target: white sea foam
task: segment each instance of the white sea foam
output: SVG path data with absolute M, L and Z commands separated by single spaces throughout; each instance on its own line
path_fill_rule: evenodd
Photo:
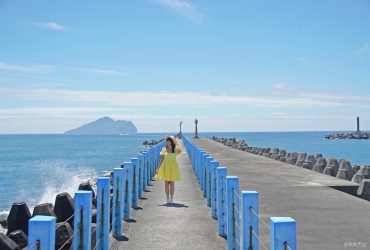
M 96 180 L 98 177 L 98 173 L 94 169 L 90 169 L 86 167 L 82 167 L 71 170 L 63 166 L 63 164 L 54 164 L 57 166 L 52 166 L 52 173 L 50 176 L 50 166 L 51 165 L 47 166 L 49 169 L 45 169 L 45 174 L 41 174 L 41 177 L 43 189 L 42 195 L 38 197 L 29 197 L 26 201 L 32 216 L 33 209 L 37 204 L 46 203 L 50 203 L 54 204 L 56 195 L 62 192 L 68 192 L 73 199 L 75 193 L 78 189 L 80 183 L 88 181 L 90 182 L 95 192 L 96 192 Z M 0 220 L 6 220 L 10 210 L 0 211 Z M 7 230 L 0 225 L 0 233 L 6 233 Z M 25 192 L 27 191 L 23 190 Z
M 0 221 L 5 220 L 6 220 L 7 216 L 9 213 L 9 211 L 5 210 L 1 211 L 0 212 Z M 7 231 L 8 230 L 4 229 L 0 224 L 0 233 L 1 233 L 5 234 Z
M 48 166 L 42 166 L 41 169 L 45 168 L 46 173 L 48 170 L 49 172 L 41 176 L 42 183 L 43 189 L 41 196 L 37 197 L 30 197 L 26 202 L 30 210 L 31 214 L 35 205 L 43 203 L 50 203 L 54 204 L 56 195 L 62 192 L 66 192 L 70 194 L 73 199 L 74 194 L 78 189 L 79 183 L 89 181 L 96 192 L 96 179 L 98 178 L 98 174 L 95 169 L 85 167 L 81 167 L 71 170 L 70 168 L 66 168 L 64 164 L 55 163 L 52 167 L 48 163 Z M 52 169 L 52 173 L 50 173 L 50 167 Z

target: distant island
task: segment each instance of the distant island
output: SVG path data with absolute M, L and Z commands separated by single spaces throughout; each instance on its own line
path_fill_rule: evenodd
M 135 125 L 130 121 L 122 120 L 118 120 L 116 121 L 109 117 L 103 117 L 93 122 L 89 123 L 86 124 L 74 129 L 66 131 L 65 134 L 132 134 L 137 133 L 137 129 Z

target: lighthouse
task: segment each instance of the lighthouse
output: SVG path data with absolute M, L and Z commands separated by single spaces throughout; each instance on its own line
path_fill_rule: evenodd
M 360 119 L 361 118 L 357 117 L 357 132 L 355 133 L 360 133 Z

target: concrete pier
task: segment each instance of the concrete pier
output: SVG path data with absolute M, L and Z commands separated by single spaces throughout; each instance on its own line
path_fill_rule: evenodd
M 353 246 L 359 246 L 359 249 L 370 249 L 370 221 L 369 216 L 370 202 L 337 190 L 357 190 L 358 184 L 292 165 L 245 152 L 228 147 L 209 139 L 191 140 L 215 159 L 219 161 L 221 166 L 227 167 L 228 175 L 235 175 L 239 177 L 239 189 L 259 192 L 260 201 L 259 208 L 261 218 L 266 224 L 270 216 L 291 216 L 297 221 L 297 249 L 323 249 L 328 250 L 349 249 Z M 260 237 L 265 245 L 269 245 L 269 229 L 264 226 L 262 221 L 260 228 Z
M 217 221 L 210 217 L 210 210 L 206 203 L 198 183 L 195 177 L 185 148 L 183 146 L 183 152 L 177 156 L 181 174 L 181 181 L 175 183 L 174 205 L 164 205 L 165 200 L 164 185 L 164 181 L 152 181 L 146 192 L 144 192 L 144 198 L 139 200 L 139 210 L 133 210 L 132 219 L 128 222 L 124 222 L 123 229 L 125 237 L 118 239 L 111 237 L 110 241 L 111 243 L 110 249 L 149 249 L 153 250 L 178 249 L 226 249 L 226 240 L 218 235 L 217 230 Z

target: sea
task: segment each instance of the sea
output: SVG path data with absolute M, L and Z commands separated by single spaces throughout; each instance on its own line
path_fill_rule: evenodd
M 83 135 L 61 134 L 35 135 L 0 135 L 0 220 L 6 219 L 13 202 L 25 201 L 32 212 L 34 205 L 47 202 L 54 203 L 55 197 L 59 192 L 69 192 L 72 197 L 81 182 L 90 180 L 93 184 L 97 177 L 131 159 L 147 148 L 142 144 L 146 140 L 159 140 L 167 133 L 139 133 L 132 135 Z M 245 139 L 249 146 L 278 148 L 293 152 L 322 153 L 324 157 L 334 157 L 348 160 L 353 164 L 370 164 L 370 140 L 326 140 L 323 135 L 335 132 L 322 132 L 215 132 L 199 133 L 200 137 L 210 137 L 214 136 Z M 193 137 L 191 133 L 185 134 L 186 136 Z M 3 230 L 0 225 L 0 232 Z

